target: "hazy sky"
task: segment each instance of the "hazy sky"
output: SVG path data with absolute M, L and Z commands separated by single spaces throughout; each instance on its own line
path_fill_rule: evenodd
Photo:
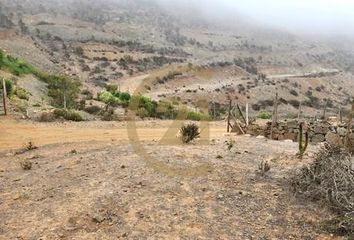
M 284 28 L 291 31 L 297 32 L 300 30 L 310 33 L 323 33 L 321 34 L 336 33 L 354 35 L 354 0 L 177 0 L 159 0 L 161 1 L 185 3 L 189 5 L 193 5 L 202 9 L 205 13 L 210 14 L 229 16 L 236 12 L 240 13 L 262 22 Z

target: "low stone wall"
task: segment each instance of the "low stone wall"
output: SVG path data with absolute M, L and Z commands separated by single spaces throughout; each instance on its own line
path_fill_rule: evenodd
M 310 121 L 305 123 L 304 124 L 304 133 L 306 130 L 309 134 L 309 141 L 312 143 L 319 143 L 324 142 L 329 139 L 336 139 L 337 143 L 339 140 L 343 141 L 347 133 L 347 124 L 341 124 L 335 125 L 328 122 L 318 121 Z M 279 122 L 273 127 L 273 131 L 272 140 L 287 140 L 298 141 L 299 129 L 299 122 L 294 120 L 293 121 Z M 267 138 L 271 138 L 271 122 L 268 122 L 266 126 L 263 127 L 258 125 L 251 125 L 247 127 L 243 127 L 245 133 L 253 136 L 257 136 L 261 135 Z M 234 129 L 235 132 L 240 132 L 236 126 Z M 352 132 L 351 136 L 354 140 L 354 136 Z

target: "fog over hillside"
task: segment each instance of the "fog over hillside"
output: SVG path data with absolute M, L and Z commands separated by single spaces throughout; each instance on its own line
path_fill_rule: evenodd
M 338 1 L 328 0 L 313 0 L 307 1 L 303 0 L 295 1 L 289 1 L 271 0 L 267 1 L 257 0 L 237 0 L 239 1 L 225 0 L 218 1 L 210 0 L 194 0 L 190 1 L 184 0 L 180 1 L 170 0 L 155 0 L 165 7 L 172 7 L 176 6 L 196 9 L 200 11 L 193 12 L 208 18 L 231 19 L 237 20 L 237 16 L 241 14 L 253 20 L 289 31 L 298 34 L 312 34 L 329 35 L 333 34 L 348 35 L 354 35 L 350 28 L 354 23 L 354 0 L 342 0 Z

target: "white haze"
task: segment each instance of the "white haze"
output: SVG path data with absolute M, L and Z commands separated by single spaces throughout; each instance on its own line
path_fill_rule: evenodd
M 156 0 L 165 6 L 172 7 L 176 5 L 198 9 L 195 14 L 201 14 L 205 17 L 211 17 L 224 18 L 229 20 L 233 18 L 237 21 L 239 15 L 241 15 L 261 23 L 274 26 L 294 33 L 309 34 L 334 35 L 340 34 L 343 35 L 354 36 L 354 0 L 177 0 Z

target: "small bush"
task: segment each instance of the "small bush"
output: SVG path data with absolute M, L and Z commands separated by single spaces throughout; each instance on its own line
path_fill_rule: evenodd
M 24 160 L 20 162 L 20 164 L 23 170 L 27 171 L 32 169 L 32 163 L 28 160 Z
M 35 144 L 31 141 L 30 141 L 26 144 L 25 148 L 28 152 L 29 151 L 37 149 L 39 147 L 35 146 Z
M 271 119 L 272 118 L 272 114 L 266 111 L 262 111 L 258 113 L 257 117 L 261 119 Z
M 139 108 L 137 111 L 137 115 L 141 118 L 143 119 L 149 117 L 149 112 L 144 108 Z
M 290 89 L 290 94 L 294 96 L 298 96 L 299 94 L 297 92 L 297 90 L 296 92 L 293 88 L 291 91 Z
M 210 117 L 207 115 L 201 113 L 190 111 L 187 114 L 187 120 L 198 121 L 204 120 L 208 120 Z
M 181 137 L 182 142 L 187 144 L 189 143 L 200 136 L 199 126 L 194 123 L 190 123 L 190 124 L 185 125 L 181 127 L 180 131 Z
M 55 117 L 58 118 L 62 117 L 63 118 L 66 120 L 80 122 L 80 121 L 84 121 L 83 117 L 78 112 L 71 110 L 59 109 L 55 109 L 54 112 Z
M 15 91 L 15 95 L 19 98 L 25 100 L 27 100 L 28 101 L 31 94 L 24 89 L 22 88 L 17 88 Z
M 66 120 L 75 121 L 77 122 L 84 121 L 83 117 L 77 112 L 73 111 L 67 111 L 65 118 Z
M 263 159 L 258 167 L 258 169 L 261 175 L 263 176 L 268 172 L 270 171 L 271 167 L 268 161 L 265 161 Z

